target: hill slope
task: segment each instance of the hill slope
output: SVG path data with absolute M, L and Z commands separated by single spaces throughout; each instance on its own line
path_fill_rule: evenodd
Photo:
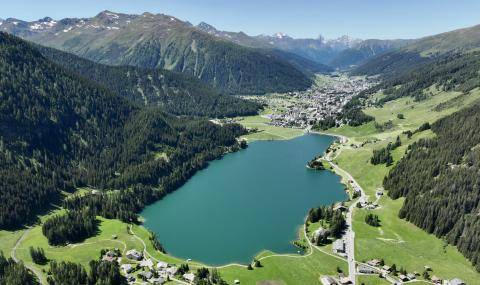
M 108 89 L 141 105 L 150 106 L 161 106 L 166 112 L 177 115 L 205 116 L 210 117 L 231 117 L 256 114 L 260 107 L 258 104 L 231 96 L 224 95 L 195 78 L 179 73 L 158 69 L 148 69 L 125 66 L 110 66 L 99 64 L 59 50 L 39 46 L 38 48 L 45 57 L 80 75 L 107 87 Z
M 135 218 L 135 213 L 147 203 L 157 199 L 183 182 L 198 169 L 205 166 L 206 161 L 220 156 L 227 150 L 237 145 L 236 137 L 244 133 L 244 129 L 237 125 L 221 127 L 204 120 L 174 117 L 166 114 L 157 108 L 138 108 L 126 99 L 111 92 L 102 86 L 79 76 L 50 61 L 31 45 L 15 37 L 0 33 L 0 147 L 0 186 L 2 197 L 0 201 L 0 228 L 14 228 L 32 220 L 37 213 L 62 198 L 62 191 L 72 192 L 77 187 L 89 185 L 96 188 L 125 189 L 107 198 L 116 200 L 103 203 L 103 210 L 97 213 L 127 220 Z
M 184 73 L 195 77 L 227 93 L 257 94 L 276 91 L 280 92 L 308 88 L 313 81 L 278 55 L 266 54 L 261 50 L 240 46 L 231 42 L 219 39 L 196 29 L 188 23 L 166 15 L 145 13 L 141 15 L 128 15 L 105 11 L 92 18 L 84 19 L 65 19 L 58 21 L 47 18 L 33 22 L 26 22 L 14 19 L 8 19 L 1 24 L 0 29 L 40 44 L 70 52 L 100 63 L 112 65 L 129 65 L 150 68 L 161 68 Z
M 480 48 L 480 25 L 452 31 L 420 39 L 400 49 L 389 52 L 374 58 L 357 68 L 353 73 L 369 75 L 381 74 L 385 76 L 389 76 L 402 73 L 408 71 L 425 63 L 432 61 L 437 58 L 457 53 L 466 53 Z

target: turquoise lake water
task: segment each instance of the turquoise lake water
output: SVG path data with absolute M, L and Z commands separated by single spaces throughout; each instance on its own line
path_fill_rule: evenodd
M 220 265 L 234 262 L 247 264 L 259 252 L 266 249 L 279 253 L 292 253 L 298 250 L 290 243 L 296 238 L 296 234 L 310 208 L 333 203 L 347 198 L 339 177 L 329 171 L 308 170 L 304 165 L 316 155 L 322 154 L 335 139 L 329 136 L 309 134 L 291 140 L 279 141 L 258 141 L 250 143 L 247 149 L 225 155 L 222 159 L 211 162 L 207 168 L 197 173 L 182 187 L 165 198 L 147 207 L 141 214 L 145 219 L 145 226 L 155 232 L 168 253 L 186 259 L 190 258 L 211 265 Z

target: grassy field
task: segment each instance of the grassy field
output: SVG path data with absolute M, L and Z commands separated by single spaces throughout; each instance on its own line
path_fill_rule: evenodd
M 258 132 L 247 135 L 243 137 L 250 141 L 255 140 L 281 140 L 290 139 L 302 135 L 304 132 L 300 129 L 286 128 L 268 125 L 269 119 L 265 118 L 260 115 L 255 116 L 251 116 L 247 117 L 237 118 L 239 123 L 245 127 L 251 129 L 255 128 L 258 129 Z
M 403 267 L 410 272 L 417 271 L 421 273 L 425 265 L 431 266 L 434 271 L 430 274 L 446 279 L 458 277 L 470 284 L 475 284 L 480 279 L 480 275 L 458 251 L 455 247 L 449 246 L 442 240 L 428 234 L 414 225 L 398 218 L 398 212 L 403 203 L 403 198 L 394 201 L 385 196 L 379 200 L 380 208 L 373 210 L 359 209 L 355 210 L 353 221 L 356 239 L 355 255 L 360 262 L 375 258 L 383 258 L 387 264 L 396 264 L 397 268 Z M 391 168 L 384 165 L 373 165 L 369 162 L 374 150 L 385 146 L 399 135 L 402 141 L 402 146 L 391 152 L 395 162 L 399 161 L 404 154 L 408 145 L 419 139 L 435 136 L 430 130 L 415 135 L 410 139 L 400 133 L 406 130 L 415 130 L 425 122 L 433 122 L 458 110 L 462 107 L 467 106 L 480 99 L 480 92 L 477 90 L 466 96 L 455 93 L 440 93 L 421 102 L 413 103 L 412 98 L 403 98 L 386 104 L 381 108 L 369 108 L 365 112 L 375 117 L 378 123 L 382 123 L 392 120 L 393 126 L 390 130 L 378 131 L 372 123 L 359 127 L 344 127 L 333 129 L 332 133 L 349 136 L 350 142 L 341 148 L 335 162 L 343 169 L 351 174 L 364 189 L 370 201 L 374 200 L 376 190 L 382 188 L 383 178 Z M 364 220 L 365 215 L 370 212 L 378 215 L 381 221 L 381 226 L 377 228 L 367 225 Z M 361 276 L 369 280 L 361 281 L 367 284 L 382 284 L 370 278 Z M 367 141 L 372 141 L 362 146 L 351 147 L 351 143 L 357 144 Z M 438 104 L 448 107 L 436 111 Z M 405 119 L 396 118 L 399 113 L 404 115 Z

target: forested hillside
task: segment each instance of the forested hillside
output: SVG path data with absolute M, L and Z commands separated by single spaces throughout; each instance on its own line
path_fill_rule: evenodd
M 437 136 L 432 139 L 421 140 L 410 147 L 407 154 L 391 171 L 384 181 L 384 186 L 388 191 L 388 195 L 393 198 L 406 197 L 404 204 L 400 211 L 399 216 L 456 246 L 476 267 L 480 272 L 480 220 L 478 216 L 480 209 L 480 103 L 460 111 L 433 124 L 432 129 Z
M 40 46 L 38 48 L 44 56 L 70 70 L 104 86 L 118 94 L 142 105 L 151 106 L 161 106 L 166 112 L 177 115 L 184 115 L 218 117 L 230 117 L 256 114 L 260 106 L 253 102 L 240 99 L 233 96 L 224 95 L 195 78 L 183 74 L 160 69 L 149 69 L 125 66 L 109 66 L 93 62 L 65 52 Z
M 130 206 L 127 210 L 124 205 L 136 205 L 151 202 L 185 181 L 196 170 L 205 166 L 207 161 L 221 156 L 224 152 L 237 147 L 236 137 L 244 133 L 244 129 L 237 125 L 218 126 L 202 119 L 179 118 L 166 114 L 159 108 L 140 108 L 102 86 L 79 76 L 48 60 L 32 45 L 12 36 L 0 32 L 0 188 L 2 192 L 0 203 L 0 228 L 15 228 L 32 220 L 37 213 L 62 196 L 61 191 L 73 192 L 78 186 L 89 186 L 101 189 L 130 189 L 142 197 L 122 194 L 130 191 L 123 191 L 108 196 L 115 200 L 118 194 L 123 203 L 114 204 L 115 210 L 130 218 L 134 217 L 135 213 Z
M 95 17 L 86 19 L 65 19 L 57 21 L 48 18 L 33 22 L 10 19 L 1 23 L 2 30 L 43 45 L 63 50 L 100 63 L 111 65 L 128 65 L 146 68 L 160 68 L 183 73 L 195 77 L 227 94 L 257 94 L 269 92 L 282 92 L 300 89 L 306 89 L 311 86 L 312 80 L 282 57 L 259 49 L 245 47 L 210 35 L 192 27 L 190 23 L 181 21 L 169 15 L 145 13 L 141 15 L 129 15 L 104 11 Z M 291 57 L 288 61 L 296 59 Z
M 377 102 L 381 104 L 401 97 L 412 96 L 418 101 L 424 100 L 429 93 L 424 89 L 434 86 L 444 91 L 454 91 L 468 92 L 475 88 L 480 87 L 480 75 L 478 71 L 480 70 L 480 52 L 473 52 L 465 54 L 457 54 L 445 55 L 432 62 L 428 63 L 413 70 L 391 78 L 386 80 L 369 91 L 371 93 L 383 90 L 386 96 Z
M 374 75 L 380 75 L 386 78 L 405 73 L 425 64 L 446 56 L 453 54 L 465 54 L 477 50 L 480 46 L 480 25 L 452 31 L 440 34 L 422 38 L 410 43 L 401 49 L 395 50 L 389 52 L 373 58 L 354 70 L 353 74 Z

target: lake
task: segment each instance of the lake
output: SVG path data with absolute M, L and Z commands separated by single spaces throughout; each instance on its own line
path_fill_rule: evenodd
M 226 155 L 220 160 L 212 161 L 207 168 L 198 172 L 183 186 L 163 199 L 147 207 L 141 214 L 145 221 L 145 226 L 156 233 L 169 254 L 186 259 L 190 258 L 211 265 L 220 265 L 230 263 L 249 263 L 256 254 L 265 249 L 280 253 L 294 253 L 298 251 L 292 244 L 310 208 L 345 200 L 347 196 L 338 176 L 329 171 L 308 170 L 305 164 L 315 156 L 324 152 L 333 141 L 333 137 L 321 135 L 309 134 L 294 139 L 281 141 L 257 141 L 250 143 L 247 149 Z

